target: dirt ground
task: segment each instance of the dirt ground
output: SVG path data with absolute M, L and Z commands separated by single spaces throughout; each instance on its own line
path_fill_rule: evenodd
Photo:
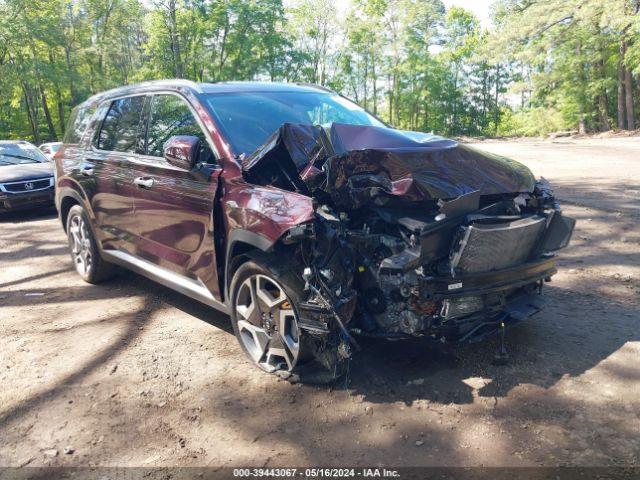
M 288 384 L 249 366 L 231 332 L 228 318 L 183 296 L 128 272 L 98 287 L 83 283 L 72 269 L 62 228 L 53 214 L 14 214 L 0 219 L 0 465 L 149 466 L 354 466 L 358 465 L 399 466 L 535 466 L 540 465 L 639 466 L 640 453 L 640 139 L 546 142 L 482 142 L 479 147 L 519 159 L 553 182 L 566 207 L 564 212 L 579 219 L 572 245 L 561 254 L 560 272 L 546 288 L 549 305 L 544 312 L 516 327 L 506 335 L 512 362 L 506 367 L 492 366 L 495 341 L 444 351 L 420 342 L 362 341 L 366 349 L 353 360 L 349 379 L 331 388 Z

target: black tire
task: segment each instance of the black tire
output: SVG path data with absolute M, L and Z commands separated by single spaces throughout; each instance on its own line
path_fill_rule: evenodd
M 307 383 L 328 383 L 337 377 L 317 362 L 314 355 L 316 347 L 312 338 L 297 326 L 298 315 L 297 306 L 305 296 L 303 290 L 304 284 L 302 279 L 293 273 L 294 269 L 289 267 L 283 258 L 266 258 L 247 260 L 234 273 L 230 287 L 231 319 L 234 332 L 241 347 L 251 362 L 260 369 L 291 381 L 301 381 Z M 284 323 L 289 326 L 295 320 L 295 335 L 291 335 L 293 329 L 285 327 L 274 331 L 272 319 L 263 317 L 260 319 L 248 311 L 247 295 L 246 291 L 255 279 L 256 289 L 276 291 L 274 287 L 279 287 L 287 298 L 280 303 L 285 306 L 278 310 L 280 318 L 288 318 Z M 294 360 L 285 356 L 292 353 L 292 349 L 288 349 L 292 339 L 297 339 L 297 354 Z M 257 312 L 263 309 L 265 314 L 269 307 L 265 301 L 259 299 Z M 282 358 L 271 354 L 271 350 L 278 352 L 284 347 Z M 260 338 L 267 343 L 263 348 L 255 338 Z M 245 312 L 240 312 L 239 308 L 244 308 Z M 248 318 L 253 316 L 253 324 Z M 252 332 L 247 327 L 257 329 Z M 281 335 L 281 330 L 285 330 L 285 335 Z M 264 338 L 259 330 L 264 331 Z M 272 298 L 279 294 L 275 293 Z
M 113 275 L 115 269 L 114 265 L 109 263 L 102 259 L 89 219 L 84 209 L 79 205 L 74 205 L 69 211 L 67 217 L 66 228 L 71 258 L 76 270 L 83 280 L 92 284 L 100 283 Z

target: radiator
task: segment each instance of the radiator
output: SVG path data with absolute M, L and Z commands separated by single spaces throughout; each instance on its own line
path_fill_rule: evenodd
M 452 272 L 461 273 L 477 273 L 503 269 L 516 266 L 529 260 L 545 229 L 546 219 L 539 216 L 533 216 L 506 223 L 502 222 L 486 223 L 475 222 L 464 228 L 461 239 L 456 251 L 452 252 L 451 259 Z

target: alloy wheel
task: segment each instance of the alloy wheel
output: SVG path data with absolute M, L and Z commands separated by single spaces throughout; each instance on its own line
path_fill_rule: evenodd
M 71 218 L 69 231 L 72 245 L 71 246 L 72 255 L 76 269 L 81 275 L 86 277 L 89 273 L 92 267 L 93 261 L 93 257 L 92 246 L 88 227 L 82 216 L 76 215 Z
M 254 274 L 245 279 L 239 288 L 235 303 L 235 308 L 237 315 L 237 326 L 240 339 L 250 358 L 262 368 L 268 371 L 282 370 L 291 371 L 296 365 L 300 349 L 300 338 L 296 314 L 283 288 L 276 282 L 267 276 L 260 274 Z

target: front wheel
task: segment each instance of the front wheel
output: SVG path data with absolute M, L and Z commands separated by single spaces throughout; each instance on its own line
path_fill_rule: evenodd
M 294 374 L 299 366 L 309 357 L 302 333 L 298 325 L 298 317 L 295 307 L 299 286 L 285 276 L 279 277 L 270 270 L 267 265 L 262 265 L 253 261 L 247 261 L 237 270 L 231 283 L 232 321 L 235 334 L 242 348 L 250 360 L 262 370 L 272 373 Z
M 289 264 L 286 258 L 278 257 L 271 257 L 264 255 L 245 262 L 235 271 L 230 286 L 231 318 L 234 332 L 243 350 L 252 363 L 264 371 L 277 375 L 290 381 L 299 381 L 312 384 L 323 384 L 332 383 L 346 373 L 347 362 L 339 360 L 337 353 L 337 344 L 327 337 L 318 338 L 300 329 L 297 307 L 306 297 L 303 280 L 295 273 L 296 266 Z
M 102 259 L 85 211 L 80 205 L 75 205 L 69 210 L 66 227 L 71 257 L 77 272 L 87 283 L 97 283 L 111 276 L 113 272 L 113 265 L 108 263 Z

